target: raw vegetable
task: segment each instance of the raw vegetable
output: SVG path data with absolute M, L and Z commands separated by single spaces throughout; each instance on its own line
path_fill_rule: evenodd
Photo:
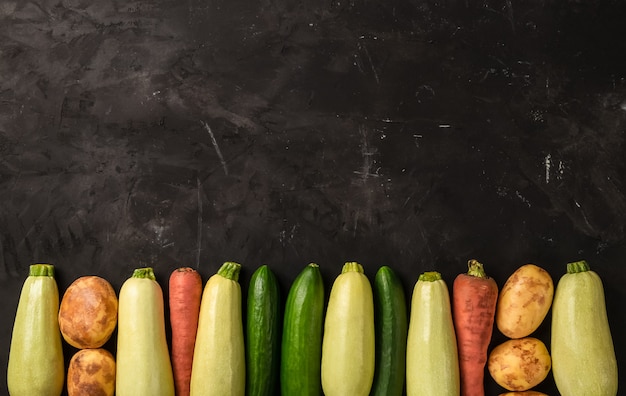
M 253 396 L 273 396 L 278 394 L 278 382 L 280 355 L 280 331 L 281 327 L 280 314 L 280 298 L 279 287 L 276 277 L 267 265 L 261 265 L 252 275 L 249 283 L 247 300 L 246 341 L 246 395 Z
M 68 396 L 113 396 L 115 392 L 115 375 L 116 371 L 114 358 L 108 350 L 101 348 L 95 348 L 91 349 L 82 349 L 76 352 L 71 358 L 68 369 L 67 384 Z
M 324 311 L 324 285 L 319 266 L 314 263 L 309 263 L 297 276 L 291 286 L 287 297 L 284 315 L 281 354 L 280 381 L 282 396 L 318 396 L 322 395 L 321 378 L 321 352 Z
M 237 396 L 243 396 L 245 392 L 245 359 L 241 288 L 238 281 L 241 265 L 233 262 L 225 262 L 217 272 L 209 278 L 204 288 L 201 303 L 197 334 L 193 358 L 190 392 L 191 396 L 222 396 L 226 395 Z
M 58 317 L 59 325 L 61 333 L 66 342 L 76 348 L 82 349 L 87 348 L 98 348 L 104 345 L 110 338 L 114 331 L 117 324 L 118 304 L 118 299 L 114 289 L 108 281 L 98 276 L 83 276 L 76 279 L 66 290 L 61 300 Z
M 488 350 L 492 334 L 498 294 L 498 288 L 494 279 L 487 276 L 481 263 L 471 258 L 468 262 L 468 272 L 460 274 L 455 278 L 453 285 L 453 316 L 458 348 L 462 396 L 484 396 L 484 376 Z
M 201 276 L 195 269 L 188 267 L 179 267 L 170 274 L 169 283 L 169 309 L 171 332 L 171 353 L 175 392 L 177 396 L 188 396 L 190 392 L 190 383 L 194 349 L 199 317 L 201 298 L 203 287 Z
M 543 321 L 551 306 L 553 297 L 554 289 L 552 278 L 546 270 L 534 264 L 525 264 L 517 269 L 506 281 L 499 295 L 496 312 L 496 324 L 501 333 L 509 338 L 520 338 L 528 336 L 536 330 Z
M 62 346 L 62 339 L 58 323 L 59 297 L 58 288 L 54 275 L 54 266 L 49 264 L 34 264 L 29 267 L 29 274 L 23 284 L 17 308 L 13 329 L 8 360 L 7 375 L 8 392 L 12 396 L 59 396 L 63 390 L 64 378 L 64 362 Z
M 507 390 L 516 391 L 525 391 L 534 387 L 543 381 L 547 376 L 550 370 L 551 365 L 551 361 L 549 353 L 544 343 L 539 339 L 532 337 L 525 337 L 517 339 L 510 339 L 498 345 L 491 351 L 488 361 L 488 369 L 492 378 L 501 386 Z
M 431 271 L 420 275 L 413 289 L 407 344 L 406 361 L 407 396 L 458 396 L 460 391 L 459 365 L 455 332 L 452 316 L 449 291 L 439 272 Z
M 355 262 L 349 262 L 344 264 L 341 274 L 335 279 L 330 293 L 324 325 L 324 332 L 322 344 L 321 374 L 323 393 L 327 396 L 365 396 L 369 394 L 373 381 L 375 358 L 374 313 L 372 288 L 365 274 L 361 265 Z
M 591 270 L 587 261 L 578 261 L 567 264 L 567 273 L 560 278 L 556 288 L 552 310 L 551 344 L 552 368 L 555 382 L 560 394 L 570 396 L 616 396 L 618 388 L 618 371 L 615 352 L 607 315 L 603 285 L 601 279 L 597 273 Z
M 116 365 L 116 396 L 174 396 L 174 383 L 165 330 L 164 309 L 164 300 L 162 290 L 154 275 L 153 268 L 149 267 L 135 269 L 131 277 L 123 283 L 119 293 L 119 302 Z
M 529 390 L 529 391 L 514 392 L 510 392 L 502 393 L 498 396 L 549 396 L 546 394 L 541 392 Z
M 381 266 L 376 274 L 373 285 L 375 330 L 376 339 L 375 352 L 375 370 L 373 383 L 370 396 L 401 396 L 404 388 L 406 367 L 406 346 L 408 327 L 407 308 L 404 290 L 400 281 L 392 269 L 387 266 Z

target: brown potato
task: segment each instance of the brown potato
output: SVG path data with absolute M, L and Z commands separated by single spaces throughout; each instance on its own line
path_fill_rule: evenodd
M 547 376 L 551 368 L 551 358 L 545 344 L 539 339 L 532 337 L 526 337 L 521 339 L 514 339 L 508 340 L 495 347 L 490 353 L 487 364 L 489 372 L 496 383 L 508 390 L 513 391 L 525 391 L 530 389 L 542 382 Z
M 496 324 L 501 333 L 510 338 L 522 338 L 530 335 L 538 328 L 545 318 L 551 306 L 554 293 L 554 285 L 551 277 L 547 271 L 535 264 L 525 264 L 519 268 L 508 278 L 499 295 L 496 312 Z
M 60 304 L 58 317 L 60 330 L 66 342 L 79 349 L 102 347 L 112 335 L 117 323 L 118 300 L 115 291 L 107 280 L 97 276 L 84 276 L 75 280 L 66 290 Z
M 499 396 L 548 396 L 547 394 L 540 392 L 536 391 L 532 391 L 528 390 L 530 391 L 512 392 L 508 392 L 500 394 Z
M 115 379 L 116 369 L 114 357 L 110 352 L 102 348 L 96 348 L 94 349 L 82 349 L 75 353 L 71 359 L 69 364 L 67 378 L 67 387 L 69 396 L 113 396 L 115 392 Z

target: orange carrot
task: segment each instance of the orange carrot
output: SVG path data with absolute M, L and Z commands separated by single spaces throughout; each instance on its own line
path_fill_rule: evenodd
M 461 396 L 484 396 L 484 375 L 493 328 L 498 292 L 498 287 L 494 279 L 487 276 L 481 263 L 473 259 L 468 261 L 468 272 L 460 274 L 455 278 L 453 285 L 453 315 L 458 347 L 461 384 Z
M 170 321 L 172 336 L 172 345 L 171 349 L 172 359 L 172 367 L 174 376 L 175 392 L 177 396 L 188 396 L 190 392 L 190 383 L 192 364 L 202 291 L 202 280 L 200 274 L 194 269 L 187 267 L 182 267 L 174 270 L 170 276 L 169 283 L 169 299 Z

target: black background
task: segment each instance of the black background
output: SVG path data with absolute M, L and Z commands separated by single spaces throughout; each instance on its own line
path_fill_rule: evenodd
M 624 366 L 625 285 L 626 165 L 623 142 L 626 111 L 625 6 L 619 1 L 387 1 L 195 0 L 168 1 L 0 0 L 0 295 L 3 302 L 0 332 L 0 393 L 6 393 L 6 365 L 13 319 L 21 286 L 32 262 L 54 263 L 61 292 L 78 276 L 94 274 L 108 279 L 117 291 L 135 267 L 153 266 L 167 298 L 167 280 L 174 267 L 193 266 L 207 279 L 225 261 L 240 261 L 243 292 L 253 270 L 267 263 L 277 275 L 285 294 L 296 274 L 310 262 L 319 263 L 328 288 L 345 261 L 360 261 L 371 280 L 380 265 L 389 265 L 402 277 L 408 297 L 421 271 L 439 270 L 449 285 L 471 257 L 481 261 L 500 286 L 519 265 L 532 262 L 548 269 L 556 283 L 570 260 L 586 259 L 603 280 L 619 366 Z M 549 317 L 535 335 L 549 345 Z M 536 390 L 557 394 L 551 375 Z M 487 395 L 503 391 L 487 375 Z M 495 330 L 492 346 L 504 339 Z

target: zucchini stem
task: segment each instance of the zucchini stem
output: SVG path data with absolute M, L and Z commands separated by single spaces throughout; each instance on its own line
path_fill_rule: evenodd
M 54 277 L 54 266 L 51 264 L 32 264 L 29 268 L 29 276 L 43 276 Z
M 581 261 L 572 262 L 567 264 L 567 273 L 570 274 L 585 272 L 590 270 L 590 266 L 589 265 L 585 260 L 581 260 Z
M 356 262 L 346 262 L 343 267 L 342 270 L 342 274 L 349 272 L 353 272 L 364 273 L 364 269 L 363 269 L 362 265 Z
M 437 281 L 442 279 L 442 277 L 440 273 L 436 271 L 428 271 L 421 274 L 420 275 L 418 279 L 419 281 L 432 282 Z
M 233 262 L 225 262 L 220 268 L 217 273 L 218 275 L 222 276 L 227 279 L 232 280 L 236 282 L 238 281 L 241 267 L 241 265 L 237 263 Z
M 152 267 L 142 267 L 144 268 L 139 268 L 135 269 L 132 275 L 132 278 L 149 279 L 155 281 L 156 279 L 154 272 Z

